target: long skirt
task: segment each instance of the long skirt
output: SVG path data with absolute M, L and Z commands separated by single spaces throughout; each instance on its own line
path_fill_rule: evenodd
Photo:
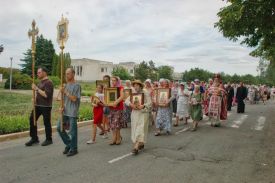
M 201 104 L 196 104 L 198 105 L 193 105 L 190 107 L 190 111 L 191 117 L 193 121 L 200 121 L 202 118 L 202 113 L 203 115 L 202 111 L 202 107 Z
M 171 130 L 172 116 L 172 112 L 171 107 L 158 107 L 157 115 L 156 120 L 156 128 L 159 129 L 163 129 L 170 132 Z
M 138 110 L 133 110 L 131 116 L 131 139 L 133 143 L 140 142 L 146 143 L 147 136 L 148 132 L 149 120 L 149 113 L 144 113 Z
M 121 129 L 123 125 L 122 122 L 122 112 L 124 111 L 120 110 L 110 110 L 109 122 L 111 130 L 114 130 Z
M 185 101 L 178 100 L 177 105 L 177 111 L 176 116 L 180 118 L 190 117 L 189 116 L 189 105 L 184 102 Z

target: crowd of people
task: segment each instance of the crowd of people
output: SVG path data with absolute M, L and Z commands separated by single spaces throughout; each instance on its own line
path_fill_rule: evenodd
M 159 136 L 164 134 L 170 135 L 172 130 L 172 126 L 177 127 L 182 120 L 184 125 L 188 125 L 188 120 L 192 119 L 192 126 L 189 131 L 195 132 L 198 128 L 199 122 L 207 115 L 212 127 L 220 127 L 222 121 L 227 120 L 227 112 L 231 110 L 232 106 L 237 106 L 237 113 L 244 113 L 246 99 L 252 104 L 258 103 L 261 99 L 265 105 L 267 98 L 275 99 L 275 87 L 269 88 L 266 86 L 257 86 L 249 85 L 245 86 L 243 82 L 237 84 L 223 83 L 222 79 L 220 74 L 216 74 L 206 82 L 196 79 L 191 82 L 181 82 L 171 81 L 163 78 L 158 81 L 152 82 L 149 78 L 144 82 L 137 80 L 131 81 L 127 80 L 124 85 L 118 76 L 104 76 L 102 80 L 109 82 L 111 88 L 117 88 L 118 94 L 112 104 L 108 104 L 104 95 L 107 86 L 100 84 L 96 85 L 96 91 L 95 95 L 91 97 L 92 108 L 94 115 L 91 139 L 86 144 L 92 144 L 96 143 L 97 128 L 101 129 L 99 135 L 106 139 L 111 132 L 109 145 L 120 145 L 123 139 L 121 133 L 121 128 L 127 128 L 130 123 L 131 133 L 131 139 L 133 143 L 132 153 L 136 155 L 143 149 L 147 140 L 148 132 L 148 128 L 150 124 L 155 128 L 154 136 Z M 78 138 L 77 121 L 81 96 L 81 86 L 75 80 L 75 71 L 71 68 L 66 69 L 66 82 L 65 86 L 60 88 L 61 93 L 63 93 L 64 103 L 64 108 L 59 108 L 62 115 L 57 124 L 57 130 L 65 146 L 63 153 L 68 156 L 72 156 L 78 153 L 78 149 L 77 136 Z M 35 111 L 36 117 L 33 118 L 33 110 L 30 116 L 30 133 L 31 139 L 25 144 L 28 146 L 39 143 L 37 133 L 37 129 L 33 120 L 37 120 L 41 114 L 43 116 L 46 134 L 46 140 L 42 143 L 42 147 L 52 144 L 51 124 L 50 120 L 53 96 L 53 85 L 47 76 L 47 72 L 45 68 L 39 68 L 37 72 L 38 78 L 40 82 L 37 86 L 33 84 L 32 89 L 36 91 L 36 104 Z M 134 95 L 138 95 L 142 96 L 142 102 L 133 100 Z M 164 89 L 168 92 L 166 97 L 162 92 L 162 97 L 159 91 Z M 131 95 L 127 96 L 124 92 L 131 89 Z M 173 124 L 173 117 L 176 117 Z M 162 103 L 160 102 L 161 97 Z

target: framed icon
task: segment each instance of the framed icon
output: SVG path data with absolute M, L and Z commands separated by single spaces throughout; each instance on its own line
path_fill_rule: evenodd
M 169 100 L 171 96 L 171 89 L 169 88 L 160 88 L 156 91 L 158 91 L 157 94 L 157 101 L 159 106 L 166 106 L 166 104 Z
M 68 39 L 69 35 L 68 37 L 68 26 L 69 22 L 67 18 L 64 18 L 63 15 L 61 19 L 58 23 L 57 28 L 57 41 L 59 45 L 61 45 L 65 43 Z
M 102 102 L 99 97 L 95 96 L 91 96 L 91 102 L 96 105 L 97 104 L 101 102 Z
M 113 105 L 116 100 L 120 97 L 120 91 L 118 87 L 113 87 L 109 88 L 104 88 L 104 100 L 106 105 L 111 106 Z
M 133 95 L 132 93 L 130 100 L 131 98 L 131 103 L 137 106 L 145 104 L 144 103 L 144 93 L 134 93 Z
M 132 89 L 124 89 L 124 100 L 125 100 L 130 96 L 132 95 Z
M 103 85 L 104 88 L 109 88 L 110 86 L 110 81 L 106 80 L 96 80 L 96 86 L 101 85 Z

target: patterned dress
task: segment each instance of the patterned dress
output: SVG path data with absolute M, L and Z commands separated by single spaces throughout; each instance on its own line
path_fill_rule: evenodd
M 168 132 L 171 132 L 171 128 L 172 120 L 173 110 L 172 101 L 174 98 L 174 96 L 172 96 L 169 100 L 169 106 L 167 107 L 163 107 L 159 106 L 157 111 L 156 124 L 156 128 L 161 130 L 163 129 Z
M 224 110 L 224 108 L 222 105 L 224 101 L 223 98 L 225 95 L 225 91 L 222 89 L 216 86 L 213 86 L 208 89 L 208 96 L 210 100 L 209 102 L 208 115 L 211 122 L 211 124 L 218 125 L 220 124 L 221 114 L 222 116 L 222 110 Z

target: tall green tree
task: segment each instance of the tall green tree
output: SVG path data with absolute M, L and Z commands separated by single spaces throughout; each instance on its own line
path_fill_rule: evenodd
M 275 62 L 275 12 L 275 0 L 227 0 L 228 4 L 227 6 L 221 9 L 218 13 L 219 21 L 215 25 L 223 35 L 231 40 L 236 41 L 240 40 L 242 44 L 244 44 L 250 47 L 254 47 L 255 49 L 251 54 L 252 56 L 259 57 L 263 57 L 271 62 Z
M 58 76 L 59 78 L 61 77 L 60 73 L 61 69 L 61 55 L 59 55 L 55 54 L 53 58 L 52 67 L 52 75 L 54 76 Z M 65 74 L 65 70 L 69 67 L 71 66 L 71 61 L 70 54 L 68 53 L 64 53 L 63 62 L 64 60 L 64 67 L 63 71 L 64 71 L 63 75 Z
M 193 80 L 198 79 L 202 81 L 208 81 L 208 79 L 213 77 L 213 73 L 210 72 L 199 68 L 194 68 L 189 71 L 185 71 L 183 74 L 183 80 L 186 81 L 195 81 Z
M 171 67 L 167 66 L 161 66 L 157 68 L 159 69 L 158 70 L 159 78 L 163 78 L 171 80 L 173 80 L 173 69 Z
M 55 53 L 54 47 L 51 41 L 44 38 L 43 35 L 41 35 L 37 37 L 36 42 L 36 46 L 35 65 L 35 69 L 36 71 L 39 66 L 42 66 L 46 68 L 50 71 L 52 71 L 52 66 L 53 60 Z M 23 67 L 22 68 L 21 72 L 25 74 L 31 75 L 32 73 L 32 60 L 31 49 L 28 49 L 24 54 L 24 58 L 20 60 L 24 63 L 20 65 Z M 52 72 L 48 73 L 51 74 L 51 73 Z
M 117 76 L 122 80 L 131 80 L 132 78 L 132 77 L 129 73 L 125 68 L 121 66 L 118 66 L 114 68 L 112 72 L 112 75 Z
M 148 79 L 150 67 L 149 66 L 147 63 L 148 62 L 142 61 L 135 69 L 135 76 L 134 74 L 135 79 L 138 79 L 142 81 L 143 82 L 147 79 Z

